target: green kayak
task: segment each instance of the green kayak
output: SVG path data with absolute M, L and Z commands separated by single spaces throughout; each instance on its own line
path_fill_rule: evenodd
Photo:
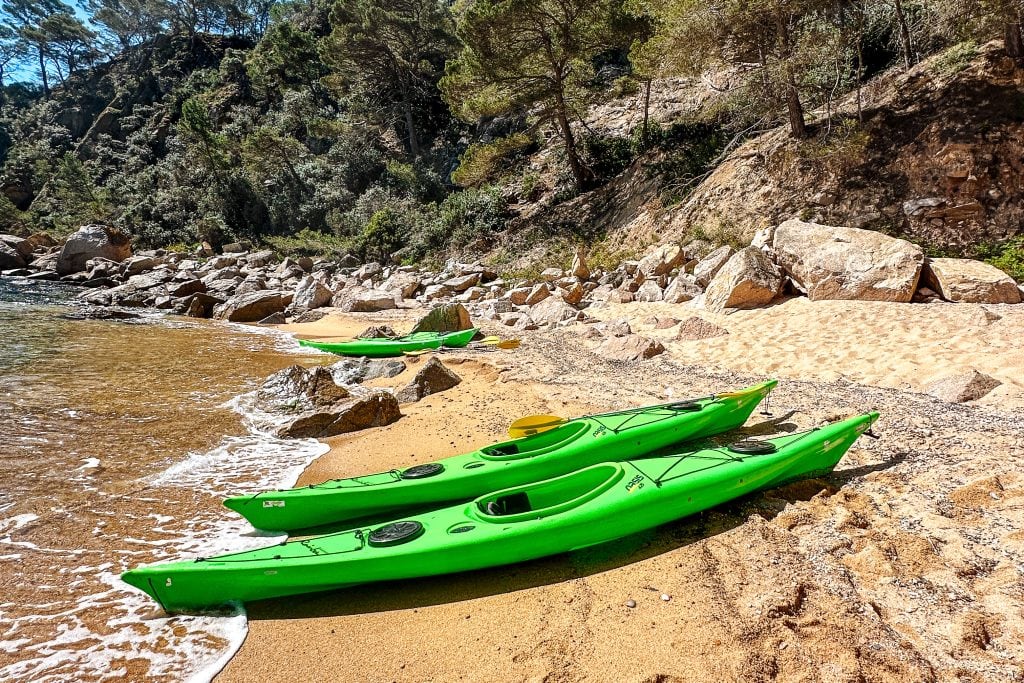
M 622 462 L 604 462 L 556 478 L 486 494 L 472 501 L 374 527 L 365 527 L 256 550 L 135 569 L 123 574 L 124 581 L 148 593 L 168 611 L 192 610 L 234 601 L 248 601 L 332 589 L 349 585 L 450 573 L 508 564 L 587 547 L 642 531 L 758 490 L 831 471 L 853 443 L 877 419 L 878 413 L 869 413 L 813 430 L 762 441 L 744 441 L 732 445 Z
M 757 405 L 778 383 L 773 380 L 736 392 L 687 401 L 594 415 L 570 420 L 548 431 L 485 447 L 477 451 L 403 469 L 334 480 L 301 488 L 263 492 L 249 496 L 229 498 L 223 504 L 244 516 L 257 529 L 287 531 L 352 520 L 411 507 L 436 506 L 459 500 L 467 500 L 487 492 L 562 475 L 598 462 L 630 459 L 685 440 L 724 432 L 742 426 Z
M 420 332 L 396 338 L 361 338 L 344 342 L 319 342 L 301 339 L 297 341 L 300 345 L 324 351 L 347 356 L 388 357 L 401 356 L 404 352 L 445 347 L 452 348 L 461 348 L 466 346 L 479 331 L 475 328 L 448 333 L 428 332 Z

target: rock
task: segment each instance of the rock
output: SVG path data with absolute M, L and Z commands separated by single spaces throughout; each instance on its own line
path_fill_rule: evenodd
M 545 299 L 538 304 L 532 307 L 529 313 L 530 318 L 537 324 L 548 324 L 553 325 L 565 320 L 577 319 L 581 313 L 576 308 L 570 305 L 557 296 L 552 296 Z
M 27 263 L 26 259 L 12 246 L 6 242 L 0 241 L 0 270 L 17 269 L 25 267 Z
M 125 276 L 130 276 L 137 275 L 155 268 L 161 262 L 157 259 L 149 256 L 138 255 L 127 258 L 122 264 L 122 270 Z
M 327 316 L 328 312 L 321 309 L 319 310 L 312 310 L 301 313 L 294 317 L 292 321 L 294 323 L 306 323 L 315 322 Z
M 332 291 L 318 278 L 307 275 L 302 278 L 297 286 L 293 300 L 293 309 L 297 312 L 302 312 L 322 307 L 330 303 L 333 296 Z
M 0 245 L 5 245 L 12 249 L 26 261 L 32 257 L 36 242 L 31 238 L 23 238 L 8 234 L 0 234 Z
M 360 262 L 358 258 L 351 254 L 346 254 L 339 258 L 337 263 L 339 268 L 348 269 L 358 268 Z
M 530 295 L 532 289 L 528 287 L 522 287 L 520 288 L 514 288 L 507 293 L 508 300 L 513 304 L 519 306 L 526 305 L 526 302 Z
M 681 247 L 676 244 L 667 244 L 659 247 L 649 254 L 641 259 L 637 267 L 639 271 L 648 277 L 652 277 L 668 273 L 683 263 L 686 257 Z
M 91 258 L 101 257 L 120 262 L 131 256 L 130 238 L 112 227 L 100 225 L 87 225 L 81 227 L 67 239 L 59 254 L 55 270 L 62 275 L 83 271 L 86 263 Z
M 782 276 L 779 268 L 766 257 L 763 252 L 755 247 L 747 247 L 734 254 L 719 271 L 712 280 L 705 293 L 704 305 L 708 310 L 719 311 L 729 308 L 750 308 L 764 305 L 772 301 L 781 289 L 782 283 Z
M 200 292 L 186 298 L 181 307 L 184 314 L 190 317 L 203 318 L 208 318 L 212 317 L 214 307 L 224 302 L 223 299 L 209 294 Z
M 551 291 L 549 287 L 546 283 L 539 283 L 532 288 L 524 301 L 525 305 L 533 306 L 539 303 L 551 295 Z
M 507 299 L 492 299 L 478 303 L 475 310 L 477 315 L 485 319 L 497 320 L 501 314 L 512 312 L 514 308 L 512 302 Z
M 453 278 L 446 280 L 443 284 L 456 293 L 461 293 L 478 284 L 480 277 L 479 273 L 469 273 L 469 274 Z
M 461 303 L 450 303 L 440 305 L 432 309 L 426 316 L 419 320 L 413 328 L 411 333 L 430 331 L 435 332 L 453 332 L 470 329 L 474 326 L 467 310 Z
M 374 312 L 398 308 L 393 294 L 380 290 L 357 287 L 347 288 L 334 294 L 332 304 L 344 312 Z
M 227 254 L 240 254 L 249 251 L 252 247 L 250 242 L 243 240 L 242 241 L 225 244 L 222 248 L 222 253 Z
M 421 286 L 421 277 L 415 273 L 403 272 L 398 272 L 393 274 L 381 285 L 381 289 L 389 292 L 394 291 L 400 293 L 403 299 L 408 299 L 414 296 Z
M 518 311 L 500 314 L 499 320 L 502 324 L 517 330 L 533 330 L 537 329 L 537 325 L 532 320 L 529 315 Z
M 247 265 L 253 268 L 261 268 L 270 264 L 274 259 L 274 253 L 269 250 L 263 250 L 248 255 L 245 260 L 246 260 Z
M 639 302 L 655 302 L 662 301 L 664 297 L 664 293 L 655 280 L 646 280 L 640 286 L 634 296 L 635 300 Z
M 609 338 L 595 349 L 595 353 L 610 360 L 631 361 L 637 361 L 653 357 L 664 352 L 665 348 L 660 342 L 639 335 L 631 334 L 626 336 Z
M 925 386 L 925 392 L 944 401 L 958 403 L 973 401 L 981 398 L 1003 383 L 998 380 L 975 370 L 971 370 L 965 373 L 944 377 L 934 381 Z
M 679 324 L 681 320 L 671 317 L 656 317 L 652 324 L 655 329 L 669 329 Z
M 668 303 L 683 303 L 691 300 L 701 295 L 703 292 L 701 288 L 690 275 L 680 274 L 669 285 L 665 290 L 663 294 L 663 300 Z
M 729 334 L 727 330 L 698 316 L 694 316 L 687 319 L 680 324 L 676 337 L 677 340 L 699 340 L 717 337 Z
M 570 274 L 580 280 L 587 280 L 590 276 L 591 272 L 586 262 L 584 251 L 583 249 L 577 249 L 574 256 L 570 270 Z
M 563 277 L 564 274 L 562 270 L 558 268 L 547 268 L 541 272 L 540 277 L 543 280 L 547 282 L 553 282 Z
M 924 262 L 924 255 L 920 247 L 904 240 L 893 238 L 871 230 L 823 225 L 792 219 L 779 225 L 771 236 L 769 247 L 775 260 L 799 287 L 813 300 L 841 299 L 910 302 L 917 287 Z
M 257 391 L 255 401 L 257 408 L 276 417 L 277 421 L 284 418 L 289 422 L 277 429 L 278 435 L 302 438 L 323 437 L 391 423 L 400 417 L 398 402 L 389 392 L 381 391 L 354 398 L 348 390 L 337 384 L 331 371 L 322 367 L 308 369 L 294 365 L 270 376 Z
M 385 325 L 381 325 L 379 326 L 371 326 L 365 329 L 357 335 L 357 338 L 367 339 L 384 338 L 395 338 L 399 336 L 393 329 Z
M 336 383 L 343 385 L 351 385 L 379 378 L 390 378 L 399 375 L 406 369 L 406 365 L 402 360 L 394 359 L 371 359 L 363 356 L 362 358 L 346 358 L 332 365 L 329 369 Z
M 388 391 L 375 391 L 365 396 L 348 399 L 326 409 L 316 410 L 297 418 L 289 424 L 279 428 L 277 432 L 278 436 L 298 438 L 321 438 L 390 424 L 398 420 L 401 416 L 398 400 Z
M 370 262 L 359 267 L 353 274 L 354 277 L 360 281 L 373 278 L 383 272 L 383 266 L 377 262 Z
M 419 371 L 411 382 L 396 393 L 396 397 L 400 403 L 415 402 L 429 395 L 449 389 L 461 383 L 461 378 L 444 365 L 435 355 L 430 358 L 424 366 Z
M 177 297 L 182 297 L 197 293 L 204 292 L 207 290 L 205 283 L 198 279 L 191 279 L 175 284 L 169 284 L 167 291 L 170 296 Z
M 582 285 L 578 282 L 577 282 L 566 288 L 560 289 L 560 294 L 563 300 L 570 304 L 575 306 L 581 303 L 585 293 Z
M 595 325 L 595 328 L 606 335 L 617 337 L 630 336 L 633 332 L 627 318 L 620 318 Z
M 632 292 L 624 289 L 616 289 L 607 294 L 605 301 L 613 304 L 618 303 L 622 304 L 626 303 L 630 303 L 634 301 L 634 296 Z
M 258 321 L 258 324 L 265 325 L 281 325 L 287 323 L 287 318 L 283 312 L 276 312 Z
M 215 270 L 219 270 L 236 266 L 238 263 L 238 257 L 227 255 L 222 255 L 210 259 L 207 263 L 208 267 Z
M 1001 270 L 989 264 L 969 259 L 945 258 L 932 258 L 927 261 L 923 279 L 946 300 L 959 303 L 1000 303 L 1013 304 L 1020 303 L 1021 299 L 1016 282 Z
M 704 258 L 697 262 L 693 269 L 693 274 L 695 282 L 699 285 L 706 287 L 721 268 L 736 251 L 730 246 L 722 246 L 712 252 Z
M 213 314 L 215 318 L 235 322 L 252 322 L 259 321 L 275 312 L 283 312 L 289 302 L 289 298 L 279 291 L 271 290 L 253 292 L 233 297 L 217 307 Z

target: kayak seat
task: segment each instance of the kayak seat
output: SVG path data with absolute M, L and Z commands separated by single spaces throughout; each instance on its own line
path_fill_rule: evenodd
M 496 456 L 505 456 L 518 454 L 520 452 L 517 444 L 511 443 L 499 445 L 483 449 L 487 455 Z
M 485 506 L 481 506 L 486 514 L 494 516 L 501 516 L 517 514 L 530 511 L 531 509 L 530 501 L 526 492 L 519 492 L 509 495 L 500 497 L 494 500 L 487 502 Z

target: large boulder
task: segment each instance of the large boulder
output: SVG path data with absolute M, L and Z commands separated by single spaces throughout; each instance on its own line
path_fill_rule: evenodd
M 682 303 L 694 299 L 702 294 L 702 290 L 691 275 L 680 273 L 669 285 L 664 291 L 663 300 L 669 303 Z
M 380 289 L 390 292 L 395 292 L 401 295 L 401 299 L 407 299 L 414 296 L 421 286 L 422 282 L 421 276 L 415 273 L 409 272 L 396 272 L 383 282 Z
M 585 280 L 589 278 L 591 274 L 591 272 L 585 260 L 585 253 L 583 249 L 578 248 L 575 253 L 570 269 L 570 274 L 580 280 Z
M 312 276 L 305 276 L 300 281 L 296 289 L 293 301 L 293 309 L 297 312 L 302 312 L 322 307 L 330 303 L 333 293 L 321 280 Z
M 432 309 L 426 316 L 419 320 L 413 328 L 411 333 L 422 332 L 454 332 L 473 328 L 473 323 L 467 310 L 461 303 L 450 303 L 440 305 Z
M 12 246 L 8 242 L 0 241 L 0 270 L 4 270 L 22 268 L 27 265 L 26 259 Z
M 273 290 L 263 290 L 240 295 L 231 298 L 216 308 L 214 312 L 214 318 L 235 322 L 256 322 L 274 313 L 284 311 L 291 298 L 279 291 Z
M 357 397 L 335 382 L 330 370 L 320 367 L 309 369 L 294 365 L 271 376 L 256 392 L 256 407 L 270 415 L 280 437 L 320 438 L 392 423 L 401 417 L 398 402 L 392 394 L 386 391 L 374 391 Z
M 557 296 L 550 296 L 531 308 L 529 312 L 529 316 L 535 323 L 553 325 L 563 321 L 577 319 L 580 315 L 580 311 Z
M 945 258 L 931 258 L 926 265 L 924 279 L 926 283 L 948 301 L 967 303 L 1001 303 L 1014 304 L 1022 302 L 1016 282 L 1001 270 L 989 264 L 969 259 Z
M 693 276 L 697 284 L 706 287 L 721 268 L 736 251 L 730 246 L 721 246 L 696 263 L 693 269 Z
M 417 402 L 426 396 L 444 391 L 461 383 L 461 378 L 447 367 L 435 356 L 430 358 L 424 366 L 417 373 L 411 382 L 396 393 L 397 400 L 401 403 Z
M 728 330 L 702 318 L 697 316 L 693 316 L 680 323 L 676 338 L 678 340 L 683 340 L 687 341 L 707 339 L 722 336 L 729 334 Z
M 100 225 L 87 225 L 81 227 L 67 239 L 61 250 L 56 263 L 56 271 L 62 275 L 83 271 L 89 259 L 100 257 L 119 262 L 128 258 L 132 254 L 130 240 L 126 235 L 111 227 Z
M 811 300 L 866 300 L 900 302 L 911 302 L 925 261 L 923 251 L 917 245 L 873 231 L 854 228 L 823 225 L 792 219 L 782 223 L 763 240 L 776 261 L 801 290 L 805 291 Z
M 334 294 L 332 304 L 344 312 L 374 312 L 398 308 L 394 294 L 380 290 L 360 287 L 347 287 Z
M 649 277 L 653 277 L 668 273 L 685 261 L 685 253 L 678 244 L 667 244 L 659 247 L 643 258 L 638 265 L 638 271 Z
M 704 305 L 707 309 L 720 312 L 726 309 L 753 308 L 770 303 L 780 291 L 782 283 L 782 275 L 778 267 L 767 258 L 764 253 L 755 247 L 747 247 L 735 253 L 718 272 L 710 283 L 705 293 Z
M 401 359 L 372 359 L 365 357 L 346 358 L 328 367 L 336 383 L 344 385 L 352 385 L 379 378 L 390 378 L 402 373 L 406 368 L 406 364 Z
M 633 334 L 624 336 L 608 338 L 594 350 L 596 354 L 611 360 L 628 361 L 637 361 L 647 359 L 664 352 L 665 348 L 659 341 Z

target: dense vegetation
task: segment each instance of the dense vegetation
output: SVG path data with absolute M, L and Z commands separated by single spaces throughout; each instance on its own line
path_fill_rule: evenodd
M 606 182 L 646 151 L 659 148 L 657 167 L 675 193 L 683 193 L 730 142 L 773 125 L 788 125 L 793 137 L 817 135 L 805 112 L 830 103 L 889 65 L 909 66 L 940 48 L 968 41 L 1004 37 L 1007 55 L 1024 65 L 1020 0 L 466 0 L 453 4 L 441 0 L 88 0 L 76 9 L 59 0 L 3 0 L 0 30 L 0 89 L 1 231 L 45 229 L 62 234 L 85 222 L 111 222 L 149 246 L 249 238 L 292 251 L 351 251 L 364 257 L 416 259 L 452 248 L 486 247 L 500 240 L 514 202 L 533 201 L 535 177 L 522 169 L 528 155 L 553 140 L 557 170 L 544 201 L 553 204 Z M 581 123 L 587 106 L 611 93 L 649 89 L 653 78 L 712 73 L 730 84 L 718 105 L 666 131 L 645 123 L 619 137 L 595 134 Z

